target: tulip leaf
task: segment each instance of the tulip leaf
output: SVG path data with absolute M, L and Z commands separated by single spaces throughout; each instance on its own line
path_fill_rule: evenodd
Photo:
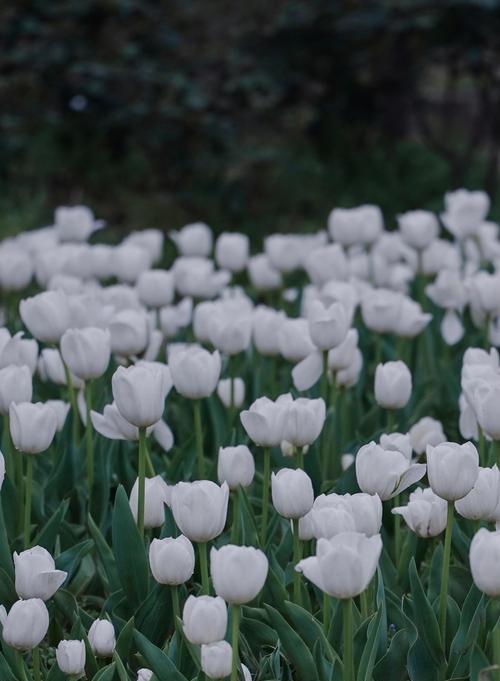
M 121 586 L 117 570 L 115 558 L 111 549 L 105 540 L 90 514 L 88 517 L 88 523 L 89 531 L 95 544 L 96 550 L 105 572 L 109 583 L 109 587 L 112 592 L 118 591 Z
M 16 676 L 12 672 L 4 656 L 0 653 L 0 678 L 4 681 L 17 681 Z
M 264 606 L 278 635 L 284 650 L 287 656 L 295 667 L 297 678 L 312 681 L 318 681 L 318 673 L 311 652 L 300 636 L 296 632 L 286 621 L 278 611 L 268 604 Z
M 134 633 L 134 619 L 132 616 L 128 621 L 121 630 L 116 643 L 115 651 L 121 659 L 126 660 L 128 657 Z
M 294 603 L 286 600 L 285 605 L 286 613 L 294 628 L 311 650 L 318 640 L 331 662 L 340 661 L 338 655 L 329 642 L 325 635 L 322 627 L 319 623 L 308 611 Z
M 10 576 L 7 574 L 3 568 L 0 568 L 0 604 L 9 607 L 18 599 L 16 592 L 14 583 Z
M 116 662 L 112 662 L 112 663 L 103 668 L 93 677 L 93 681 L 111 681 L 114 677 L 116 669 Z
M 408 633 L 405 629 L 396 632 L 390 642 L 388 651 L 377 663 L 373 671 L 373 678 L 377 681 L 387 681 L 388 678 L 392 681 L 405 681 L 408 677 L 406 666 L 406 662 L 410 643 Z
M 53 554 L 56 538 L 59 533 L 61 524 L 67 512 L 69 505 L 69 500 L 64 499 L 45 525 L 41 529 L 37 536 L 33 539 L 32 544 L 41 546 L 51 553 Z
M 421 638 L 417 638 L 409 650 L 407 663 L 409 675 L 411 681 L 439 681 L 443 676 L 435 662 L 429 653 L 428 649 Z
M 474 584 L 470 590 L 462 607 L 459 627 L 451 644 L 448 665 L 448 673 L 452 676 L 457 672 L 457 668 L 464 658 L 467 663 L 466 657 L 472 650 L 479 632 L 480 623 L 484 610 L 485 597 Z
M 91 551 L 94 546 L 94 542 L 91 540 L 86 540 L 74 545 L 58 556 L 55 561 L 57 569 L 65 571 L 68 573 L 67 582 L 71 580 L 79 566 L 82 559 L 86 555 Z
M 471 653 L 470 660 L 469 675 L 470 681 L 488 681 L 491 677 L 486 671 L 490 666 L 490 662 L 483 651 L 476 643 Z
M 168 679 L 168 681 L 187 681 L 185 676 L 178 671 L 175 665 L 165 653 L 159 648 L 154 645 L 144 636 L 139 632 L 135 630 L 134 639 L 139 653 L 143 656 L 147 663 L 158 679 Z
M 0 568 L 1 566 L 10 578 L 14 578 L 14 571 L 13 562 L 8 539 L 3 510 L 3 508 L 0 495 Z
M 120 681 L 130 681 L 130 680 L 125 667 L 115 648 L 113 655 L 113 660 L 116 664 L 116 668 Z
M 172 606 L 170 589 L 167 585 L 155 584 L 147 597 L 135 613 L 135 627 L 151 641 L 157 645 L 161 645 L 164 641 L 168 633 L 174 626 L 172 614 Z
M 241 622 L 241 629 L 249 644 L 257 655 L 264 646 L 275 647 L 277 643 L 277 635 L 274 629 L 263 622 L 247 616 L 243 616 Z
M 128 499 L 123 486 L 119 486 L 116 495 L 112 523 L 113 549 L 120 582 L 130 602 L 131 608 L 136 608 L 143 602 L 147 595 L 148 587 L 149 569 L 143 541 L 140 535 L 129 505 Z
M 421 641 L 434 661 L 435 665 L 441 665 L 443 661 L 443 648 L 438 623 L 434 611 L 425 594 L 418 575 L 414 559 L 411 560 L 410 567 L 410 579 L 411 591 L 413 599 L 413 609 L 414 621 Z
M 358 669 L 357 677 L 357 681 L 370 681 L 371 679 L 376 659 L 381 627 L 383 620 L 383 611 L 381 607 L 372 619 L 368 627 L 368 635 L 366 644 L 362 654 Z

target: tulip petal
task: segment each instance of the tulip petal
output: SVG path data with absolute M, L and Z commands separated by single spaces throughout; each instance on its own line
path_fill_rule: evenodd
M 393 498 L 406 489 L 412 485 L 417 482 L 425 475 L 426 471 L 426 464 L 413 464 L 402 474 L 398 484 L 396 488 L 390 496 L 389 498 Z
M 316 351 L 310 354 L 292 369 L 292 376 L 295 388 L 300 391 L 308 390 L 311 387 L 318 381 L 321 376 L 323 369 L 323 363 L 322 352 Z

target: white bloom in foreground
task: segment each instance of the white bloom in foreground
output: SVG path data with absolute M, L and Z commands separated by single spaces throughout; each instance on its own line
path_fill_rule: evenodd
M 378 494 L 383 501 L 394 497 L 422 478 L 427 470 L 425 464 L 411 464 L 410 460 L 400 451 L 386 450 L 374 442 L 370 443 L 361 447 L 356 456 L 356 477 L 361 490 L 369 494 Z
M 426 452 L 427 458 L 427 473 L 430 486 L 435 494 L 449 501 L 455 501 L 466 496 L 475 485 L 479 472 L 479 459 L 477 449 L 470 441 L 461 445 L 450 442 L 445 442 L 434 447 L 428 444 Z
M 314 500 L 314 494 L 311 480 L 307 474 L 301 469 L 282 468 L 277 473 L 273 473 L 271 478 L 272 494 L 272 502 L 277 512 L 284 517 L 290 519 L 296 519 L 305 515 L 311 510 Z
M 162 526 L 165 520 L 164 507 L 170 503 L 170 489 L 167 484 L 160 475 L 149 478 L 145 478 L 144 528 L 149 529 Z M 129 504 L 133 515 L 137 522 L 138 496 L 138 479 L 136 479 L 130 494 Z
M 253 547 L 226 545 L 219 549 L 212 548 L 210 554 L 210 569 L 212 580 L 216 594 L 221 597 L 227 602 L 233 604 L 243 604 L 251 601 L 256 597 L 263 587 L 268 573 L 268 559 L 262 551 Z
M 326 407 L 323 398 L 315 399 L 299 398 L 290 403 L 286 409 L 286 414 L 282 438 L 296 447 L 302 447 L 312 444 L 319 436 L 321 432 L 325 421 L 326 413 Z
M 192 541 L 199 542 L 205 542 L 215 538 L 222 533 L 226 522 L 229 493 L 229 486 L 224 482 L 220 487 L 212 481 L 200 480 L 191 483 L 181 482 L 176 484 L 171 490 L 171 506 L 174 519 L 181 532 Z
M 140 428 L 153 425 L 161 419 L 164 410 L 164 406 L 169 387 L 166 373 L 161 366 L 153 362 L 145 362 L 126 368 L 120 366 L 112 376 L 112 388 L 115 404 L 121 415 L 130 423 Z
M 162 539 L 153 539 L 150 545 L 149 552 L 149 560 L 151 571 L 155 580 L 160 584 L 179 585 L 189 580 L 193 575 L 195 564 L 195 558 L 194 549 L 192 544 L 187 537 L 181 535 L 176 538 L 169 537 Z
M 500 472 L 496 464 L 491 468 L 479 468 L 478 476 L 474 485 L 470 492 L 465 496 L 455 502 L 455 507 L 457 511 L 461 516 L 471 520 L 480 520 L 494 522 L 500 520 Z
M 216 388 L 219 379 L 221 368 L 221 359 L 218 351 L 211 353 L 201 347 L 193 346 L 175 352 L 169 358 L 169 366 L 171 370 L 172 378 L 175 388 L 181 395 L 189 399 L 199 399 L 210 396 Z
M 491 532 L 482 527 L 475 535 L 471 543 L 469 556 L 471 573 L 475 584 L 479 589 L 490 597 L 497 598 L 500 594 L 500 573 L 498 569 L 500 562 L 500 531 Z
M 209 644 L 203 644 L 201 647 L 201 666 L 202 670 L 207 677 L 211 679 L 222 679 L 230 676 L 232 668 L 232 647 L 228 642 L 223 640 Z
M 410 495 L 408 504 L 405 506 L 394 508 L 392 513 L 401 515 L 410 529 L 418 536 L 425 538 L 438 536 L 445 530 L 447 522 L 447 502 L 434 494 L 430 488 L 422 489 L 418 488 Z
M 67 675 L 77 677 L 83 675 L 85 670 L 86 654 L 85 645 L 83 640 L 61 640 L 56 650 L 56 658 L 60 671 Z
M 87 327 L 82 329 L 69 329 L 62 335 L 60 347 L 63 360 L 73 374 L 85 381 L 98 378 L 104 374 L 109 364 L 111 351 L 109 331 L 94 327 Z
M 27 650 L 31 650 L 39 645 L 47 633 L 49 625 L 49 614 L 47 609 L 43 600 L 36 598 L 25 600 L 20 600 L 14 603 L 6 617 L 2 618 L 3 632 L 3 638 L 6 643 L 15 649 L 23 651 Z
M 111 622 L 105 619 L 96 619 L 91 626 L 88 633 L 88 639 L 91 647 L 95 655 L 103 658 L 112 656 L 116 645 L 116 641 L 114 628 Z
M 24 402 L 17 404 L 11 403 L 9 413 L 10 433 L 14 446 L 23 453 L 30 454 L 37 454 L 48 449 L 52 442 L 57 430 L 57 417 L 53 409 L 48 404 Z
M 220 484 L 226 482 L 231 490 L 235 490 L 240 486 L 245 487 L 249 487 L 253 480 L 255 473 L 255 462 L 252 454 L 246 445 L 237 445 L 239 446 L 220 448 L 218 458 L 218 479 Z
M 330 539 L 318 539 L 316 555 L 305 559 L 299 562 L 295 569 L 300 572 L 317 587 L 331 596 L 341 599 L 353 598 L 363 592 L 367 587 L 374 575 L 382 549 L 382 540 L 380 534 L 367 538 L 364 534 L 353 532 L 346 532 L 337 535 Z
M 314 300 L 311 304 L 308 312 L 309 332 L 312 340 L 316 347 L 322 350 L 330 350 L 343 342 L 346 336 L 349 326 L 349 320 L 344 305 L 339 302 L 335 302 L 326 308 L 320 300 Z
M 380 406 L 389 409 L 399 409 L 405 407 L 410 398 L 412 387 L 412 380 L 410 371 L 404 362 L 400 361 L 392 361 L 377 365 L 375 376 L 375 399 Z
M 250 439 L 256 444 L 263 447 L 271 447 L 278 446 L 283 439 L 283 431 L 285 423 L 288 402 L 284 404 L 283 400 L 273 401 L 266 397 L 260 397 L 252 404 L 249 409 L 241 412 L 240 417 L 241 422 Z
M 54 560 L 48 551 L 39 545 L 20 553 L 14 552 L 13 556 L 15 571 L 15 586 L 18 596 L 23 599 L 38 598 L 45 601 L 50 599 L 66 580 L 67 572 L 56 569 Z
M 20 367 L 24 365 L 28 366 L 31 374 L 34 374 L 37 366 L 38 356 L 38 344 L 36 340 L 23 338 L 23 331 L 17 333 L 11 338 L 9 338 L 5 344 L 1 346 L 0 353 L 0 369 L 11 365 L 15 365 Z
M 226 634 L 227 624 L 227 608 L 224 600 L 220 597 L 201 596 L 199 597 L 189 596 L 185 603 L 183 611 L 183 625 L 184 633 L 189 642 L 195 645 L 208 644 L 222 640 Z

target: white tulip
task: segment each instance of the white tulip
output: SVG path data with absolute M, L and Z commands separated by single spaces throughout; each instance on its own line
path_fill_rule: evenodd
M 150 545 L 149 552 L 149 560 L 151 571 L 155 580 L 160 584 L 179 585 L 189 580 L 193 575 L 195 564 L 195 558 L 194 549 L 188 538 L 183 535 L 181 535 L 176 538 L 153 539 Z
M 237 546 L 229 544 L 219 549 L 212 548 L 210 554 L 210 571 L 215 592 L 227 602 L 233 604 L 240 604 L 247 603 L 253 600 L 263 588 L 268 572 L 268 559 L 262 551 L 253 547 Z

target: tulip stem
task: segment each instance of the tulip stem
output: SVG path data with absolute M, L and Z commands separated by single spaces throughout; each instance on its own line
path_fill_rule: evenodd
M 59 351 L 60 356 L 63 364 L 68 392 L 68 397 L 71 405 L 72 415 L 72 426 L 73 446 L 79 446 L 79 414 L 77 402 L 71 374 L 68 367 L 64 361 L 61 352 Z
M 94 465 L 93 442 L 93 433 L 91 417 L 92 403 L 92 385 L 91 381 L 88 381 L 85 386 L 86 420 L 86 429 L 85 433 L 86 437 L 87 476 L 88 486 L 88 496 L 89 506 L 91 501 L 94 477 Z
M 199 481 L 205 478 L 203 446 L 203 438 L 201 418 L 201 404 L 200 400 L 194 400 L 193 404 L 194 410 L 195 433 L 196 443 L 197 471 Z
M 394 514 L 394 555 L 395 561 L 394 561 L 396 569 L 398 569 L 400 559 L 401 549 L 401 516 L 398 514 Z M 397 508 L 400 504 L 400 496 L 399 494 L 394 497 L 393 504 L 393 508 Z
M 5 459 L 6 469 L 7 475 L 13 479 L 14 473 L 13 449 L 12 444 L 12 440 L 10 434 L 9 417 L 6 413 L 3 417 L 3 425 L 2 430 L 3 440 L 2 447 L 5 454 Z
M 32 654 L 33 675 L 34 681 L 41 681 L 40 664 L 40 651 L 38 646 L 33 649 Z
M 208 568 L 207 549 L 207 542 L 198 542 L 198 548 L 202 586 L 202 591 L 203 595 L 210 595 L 210 589 Z
M 237 681 L 240 664 L 239 655 L 239 639 L 240 617 L 240 606 L 236 604 L 232 604 L 232 638 L 231 642 L 232 646 L 232 660 L 231 681 Z
M 360 604 L 362 619 L 365 620 L 368 616 L 369 611 L 368 602 L 368 592 L 366 588 L 360 595 Z
M 261 545 L 264 550 L 267 540 L 267 531 L 269 507 L 270 470 L 270 447 L 265 447 L 264 450 L 263 486 L 262 493 L 262 506 L 261 529 Z
M 492 465 L 496 464 L 499 468 L 500 466 L 500 440 L 494 440 L 492 441 L 493 449 L 493 460 Z
M 493 655 L 493 659 L 494 663 L 497 668 L 495 675 L 495 680 L 500 680 L 500 620 L 498 620 L 493 629 L 492 633 Z
M 296 604 L 301 605 L 301 589 L 300 574 L 295 568 L 302 558 L 302 548 L 299 533 L 299 519 L 292 519 L 293 533 L 293 561 L 294 565 L 293 580 L 293 599 Z
M 391 433 L 395 431 L 396 422 L 395 417 L 395 411 L 392 409 L 388 409 L 387 412 L 387 434 Z
M 343 616 L 343 633 L 344 637 L 343 660 L 343 681 L 354 681 L 353 641 L 353 628 L 352 605 L 352 598 L 342 600 Z
M 330 598 L 329 593 L 323 592 L 323 604 L 322 608 L 323 612 L 323 629 L 325 636 L 329 637 L 328 636 L 330 625 Z
M 304 469 L 304 457 L 303 448 L 301 447 L 297 447 L 296 454 L 296 467 L 302 469 Z
M 231 539 L 231 543 L 238 544 L 239 540 L 240 516 L 240 507 L 239 490 L 237 489 L 232 492 L 232 504 L 233 502 L 232 512 L 233 518 L 232 516 Z
M 24 543 L 25 549 L 28 549 L 30 544 L 31 516 L 32 485 L 33 481 L 33 460 L 32 455 L 27 455 L 27 468 L 25 486 L 25 497 L 24 520 Z M 19 456 L 23 456 L 20 453 Z
M 146 428 L 142 427 L 139 430 L 139 454 L 138 477 L 138 507 L 137 516 L 139 532 L 142 538 L 144 535 L 144 520 L 145 498 L 145 480 L 146 458 Z
M 486 449 L 486 442 L 484 434 L 482 429 L 478 424 L 479 440 L 479 454 L 480 466 L 484 467 L 487 465 L 485 447 Z
M 18 669 L 19 675 L 22 680 L 23 681 L 28 681 L 27 677 L 26 670 L 22 654 L 18 651 L 15 651 L 15 653 Z
M 454 502 L 448 501 L 447 521 L 442 568 L 439 607 L 439 623 L 443 648 L 446 644 L 446 625 L 447 603 L 449 572 L 451 551 L 451 544 L 454 516 Z

